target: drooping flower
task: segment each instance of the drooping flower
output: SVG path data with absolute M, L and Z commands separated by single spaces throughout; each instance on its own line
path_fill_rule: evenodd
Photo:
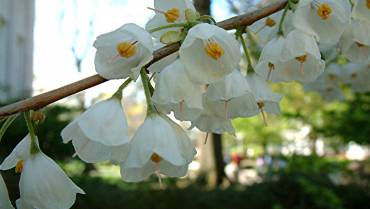
M 282 96 L 273 92 L 268 84 L 264 79 L 259 76 L 255 74 L 247 74 L 246 79 L 255 98 L 257 103 L 257 105 L 263 117 L 264 117 L 264 112 L 266 112 L 274 114 L 280 114 L 280 109 L 279 104 L 282 98 Z
M 182 23 L 186 22 L 186 13 L 185 15 L 186 10 L 191 10 L 195 12 L 195 8 L 191 1 L 187 0 L 154 0 L 154 6 L 155 16 L 149 20 L 146 26 L 146 30 L 150 31 L 150 30 L 166 25 L 173 23 Z M 182 28 L 170 28 L 168 29 L 161 30 L 152 33 L 154 37 L 159 38 L 165 33 L 172 31 L 180 31 Z
M 311 34 L 321 43 L 334 45 L 338 42 L 346 27 L 350 23 L 351 11 L 351 6 L 348 1 L 339 0 L 301 0 L 298 7 L 293 16 L 293 25 L 297 28 L 309 34 Z
M 188 167 L 196 153 L 196 151 L 191 141 L 181 127 L 164 115 L 154 113 L 147 116 L 143 124 L 138 129 L 130 143 L 131 147 L 126 161 L 121 164 L 121 174 L 124 181 L 133 182 L 138 182 L 143 180 L 156 172 L 172 177 L 181 177 L 186 175 Z
M 286 38 L 280 36 L 270 41 L 264 48 L 259 61 L 255 68 L 257 74 L 265 78 L 274 82 L 287 82 L 295 80 L 305 83 L 315 81 L 319 75 L 323 73 L 325 65 L 325 61 L 321 60 L 321 55 L 318 47 L 314 39 L 310 36 L 298 30 L 294 30 L 288 34 Z
M 342 37 L 340 44 L 342 51 L 343 55 L 345 55 L 351 62 L 367 64 L 370 63 L 370 21 L 363 20 L 359 20 L 353 19 L 351 24 L 345 32 Z M 369 12 L 370 14 L 370 9 Z
M 370 0 L 355 0 L 354 3 L 354 7 L 352 11 L 352 17 L 355 17 L 353 18 L 363 20 L 367 21 L 370 21 Z
M 14 209 L 14 208 L 11 203 L 9 199 L 8 192 L 6 185 L 0 173 L 0 208 L 5 209 Z
M 23 206 L 22 208 L 56 209 L 64 209 L 71 208 L 75 201 L 77 193 L 84 194 L 84 191 L 74 184 L 54 161 L 40 151 L 31 154 L 31 139 L 28 134 L 15 148 L 12 152 L 3 162 L 0 166 L 0 170 L 7 170 L 16 167 L 16 171 L 21 172 L 19 187 L 20 191 L 20 199 L 17 204 Z M 36 145 L 38 143 L 36 137 Z
M 190 80 L 182 63 L 178 58 L 176 61 L 169 65 L 159 73 L 156 78 L 156 87 L 154 91 L 152 99 L 156 106 L 161 112 L 165 112 L 167 113 L 171 111 L 175 112 L 175 117 L 181 120 L 191 120 L 198 116 L 203 108 L 202 105 L 201 95 L 201 91 L 200 86 L 194 83 Z
M 142 28 L 135 24 L 129 23 L 131 24 L 126 24 L 114 31 L 98 36 L 94 44 L 94 46 L 97 50 L 95 57 L 95 68 L 99 75 L 107 79 L 119 79 L 131 77 L 135 80 L 138 76 L 142 67 L 152 60 L 153 56 L 152 54 L 154 50 L 152 39 L 149 33 Z
M 336 64 L 330 64 L 327 68 L 322 75 L 320 75 L 316 81 L 309 83 L 308 83 L 304 85 L 304 89 L 306 92 L 313 91 L 319 93 L 325 100 L 329 101 L 340 100 L 344 99 L 344 96 L 341 90 L 340 85 L 342 79 L 344 75 L 343 76 L 344 69 L 340 66 Z
M 121 162 L 125 160 L 129 148 L 128 125 L 125 116 L 124 110 L 119 99 L 113 98 L 98 103 L 89 108 L 89 109 L 63 129 L 61 135 L 65 144 L 71 141 L 76 151 L 76 154 L 84 161 L 90 163 L 95 163 L 108 160 L 115 162 Z
M 258 114 L 258 110 L 257 103 L 253 94 L 247 82 L 244 77 L 239 70 L 234 70 L 231 74 L 227 75 L 224 79 L 209 85 L 207 92 L 205 94 L 207 106 L 217 115 L 226 119 L 241 117 L 250 117 Z
M 179 50 L 180 58 L 186 69 L 191 80 L 200 84 L 209 84 L 217 81 L 233 71 L 239 63 L 241 56 L 239 45 L 236 39 L 226 31 L 214 25 L 203 23 L 197 25 L 190 29 L 188 34 Z

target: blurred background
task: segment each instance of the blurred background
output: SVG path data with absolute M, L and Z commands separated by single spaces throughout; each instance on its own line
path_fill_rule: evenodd
M 284 96 L 281 104 L 282 114 L 278 116 L 268 115 L 268 127 L 265 126 L 261 117 L 233 120 L 237 136 L 225 135 L 214 135 L 204 144 L 205 134 L 195 130 L 188 131 L 198 151 L 196 158 L 190 166 L 189 173 L 186 177 L 179 179 L 163 178 L 164 185 L 161 189 L 155 176 L 141 183 L 130 184 L 122 181 L 119 172 L 119 167 L 108 163 L 94 164 L 85 164 L 77 158 L 72 158 L 74 151 L 72 145 L 62 143 L 60 132 L 69 122 L 92 104 L 112 95 L 120 83 L 111 81 L 62 100 L 44 109 L 47 118 L 38 131 L 41 146 L 45 153 L 57 161 L 60 165 L 77 184 L 86 191 L 87 195 L 79 196 L 73 208 L 106 209 L 126 208 L 135 209 L 235 209 L 243 208 L 268 209 L 370 209 L 370 93 L 354 93 L 347 87 L 342 87 L 345 100 L 327 102 L 318 93 L 306 93 L 299 83 L 274 84 L 273 89 Z M 153 16 L 153 12 L 146 7 L 153 7 L 153 0 L 0 0 L 0 104 L 4 105 L 30 96 L 39 94 L 94 74 L 94 49 L 91 45 L 99 34 L 111 31 L 125 23 L 132 22 L 142 26 Z M 202 14 L 210 14 L 218 21 L 243 13 L 254 7 L 260 7 L 274 1 L 266 0 L 193 0 L 197 8 Z M 144 96 L 139 82 L 125 89 L 123 101 L 129 122 L 131 136 L 144 119 L 145 115 Z M 26 127 L 20 116 L 6 134 L 0 146 L 0 160 L 3 160 L 26 134 Z M 9 189 L 10 195 L 13 202 L 19 196 L 18 189 L 19 176 L 12 170 L 2 173 Z M 190 124 L 184 123 L 184 129 Z

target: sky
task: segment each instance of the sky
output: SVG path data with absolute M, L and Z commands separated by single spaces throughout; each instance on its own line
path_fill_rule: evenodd
M 36 0 L 36 10 L 34 40 L 34 83 L 33 81 L 34 94 L 39 94 L 95 74 L 94 63 L 95 50 L 92 45 L 96 37 L 100 34 L 112 31 L 126 23 L 132 22 L 144 27 L 146 22 L 154 15 L 153 11 L 148 10 L 147 7 L 153 7 L 153 0 L 47 0 Z M 86 97 L 88 101 L 103 93 L 112 93 L 121 81 L 111 81 L 86 91 Z M 225 0 L 214 0 L 212 6 L 212 12 L 217 20 L 222 20 L 231 16 L 224 7 L 228 6 Z M 72 46 L 76 46 L 76 54 L 80 57 L 84 57 L 81 67 L 81 72 L 77 72 L 74 56 L 72 52 Z M 128 93 L 132 92 L 135 89 L 127 89 Z M 80 34 L 75 36 L 77 30 Z

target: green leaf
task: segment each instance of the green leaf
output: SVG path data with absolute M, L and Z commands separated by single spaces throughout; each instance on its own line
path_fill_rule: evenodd
M 5 121 L 2 126 L 0 130 L 0 143 L 2 139 L 2 138 L 4 135 L 6 131 L 9 127 L 14 121 L 18 116 L 20 114 L 16 114 L 16 115 L 9 116 Z

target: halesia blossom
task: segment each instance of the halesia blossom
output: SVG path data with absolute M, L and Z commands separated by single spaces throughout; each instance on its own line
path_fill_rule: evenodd
M 345 29 L 350 22 L 351 14 L 351 6 L 348 0 L 300 0 L 298 7 L 295 12 L 293 16 L 293 25 L 297 28 L 307 33 L 312 35 L 321 43 L 333 45 L 338 43 L 339 39 L 343 33 Z
M 0 173 L 0 208 L 5 209 L 14 209 L 14 208 L 11 203 L 9 199 L 8 192 L 6 185 Z
M 355 0 L 354 3 L 354 7 L 352 11 L 352 17 L 355 17 L 353 18 L 358 19 L 370 21 L 370 0 Z
M 352 91 L 360 93 L 366 92 L 370 91 L 370 81 L 369 83 L 370 77 L 370 65 L 356 64 L 351 63 L 344 66 L 345 72 L 344 70 L 345 73 L 343 77 L 343 81 L 351 87 Z
M 262 51 L 260 59 L 255 68 L 257 74 L 273 82 L 289 82 L 295 80 L 305 83 L 315 81 L 319 75 L 323 73 L 325 66 L 325 62 L 321 59 L 321 55 L 318 47 L 313 37 L 306 34 L 298 30 L 294 30 L 288 34 L 286 38 L 280 36 L 272 40 L 266 45 Z
M 131 182 L 140 182 L 154 173 L 161 174 L 172 177 L 182 177 L 186 175 L 188 168 L 196 153 L 195 148 L 183 129 L 166 116 L 158 113 L 152 113 L 147 116 L 143 124 L 138 129 L 130 143 L 131 145 L 127 160 L 121 164 L 121 174 L 124 181 Z
M 266 112 L 274 114 L 280 114 L 280 108 L 279 104 L 282 98 L 282 96 L 273 92 L 267 82 L 261 77 L 255 74 L 247 74 L 246 79 L 255 98 L 256 99 L 257 105 L 265 121 L 265 112 Z
M 114 97 L 112 98 L 98 103 L 89 108 L 88 110 L 78 117 L 62 130 L 61 135 L 65 144 L 71 141 L 76 151 L 76 154 L 84 161 L 90 163 L 95 163 L 108 160 L 115 162 L 121 162 L 125 160 L 129 148 L 128 125 L 125 117 L 125 113 L 120 100 Z
M 181 61 L 184 64 L 190 79 L 195 82 L 201 84 L 209 84 L 220 80 L 235 69 L 239 63 L 241 56 L 239 44 L 235 38 L 225 30 L 217 26 L 204 23 L 197 25 L 190 29 L 188 34 L 180 48 L 179 52 Z
M 354 19 L 351 23 L 350 27 L 346 30 L 342 37 L 340 44 L 342 51 L 343 55 L 348 58 L 351 62 L 358 63 L 366 64 L 370 63 L 370 18 L 368 21 L 364 20 L 358 20 Z M 370 14 L 370 9 L 369 12 Z
M 343 73 L 344 69 L 340 65 L 334 64 L 330 64 L 322 75 L 315 81 L 304 85 L 304 90 L 307 92 L 311 91 L 319 93 L 325 100 L 329 101 L 340 100 L 344 99 L 344 96 L 342 92 L 340 87 L 341 81 L 344 75 Z
M 126 24 L 114 31 L 98 36 L 93 46 L 97 49 L 95 57 L 95 67 L 98 74 L 106 79 L 120 79 L 129 77 L 136 79 L 138 76 L 142 67 L 152 60 L 154 48 L 151 36 L 147 31 L 135 24 L 129 23 L 131 24 Z
M 190 10 L 194 12 L 196 11 L 194 6 L 190 0 L 154 0 L 154 8 L 148 8 L 155 11 L 155 16 L 151 19 L 149 21 L 146 26 L 146 30 L 150 31 L 150 30 L 164 26 L 170 24 L 179 23 L 183 23 L 187 21 L 186 14 L 186 10 Z M 172 31 L 180 31 L 180 28 L 170 28 L 168 29 L 160 30 L 152 33 L 154 37 L 159 38 L 165 33 Z
M 205 95 L 208 108 L 212 109 L 218 117 L 223 117 L 226 119 L 241 117 L 250 117 L 258 114 L 257 103 L 253 94 L 247 82 L 242 74 L 238 70 L 234 70 L 231 74 L 228 75 L 222 80 L 209 85 L 208 89 Z
M 12 152 L 3 162 L 0 166 L 0 170 L 7 170 L 16 167 L 16 171 L 21 173 L 19 185 L 20 193 L 20 200 L 17 201 L 17 205 L 21 205 L 21 208 L 53 209 L 66 209 L 71 208 L 75 201 L 77 193 L 81 194 L 85 194 L 84 191 L 74 184 L 57 164 L 50 158 L 40 151 L 38 145 L 33 145 L 38 147 L 38 151 L 34 153 L 31 153 L 31 139 L 28 134 L 15 148 Z M 36 144 L 38 143 L 36 137 Z

